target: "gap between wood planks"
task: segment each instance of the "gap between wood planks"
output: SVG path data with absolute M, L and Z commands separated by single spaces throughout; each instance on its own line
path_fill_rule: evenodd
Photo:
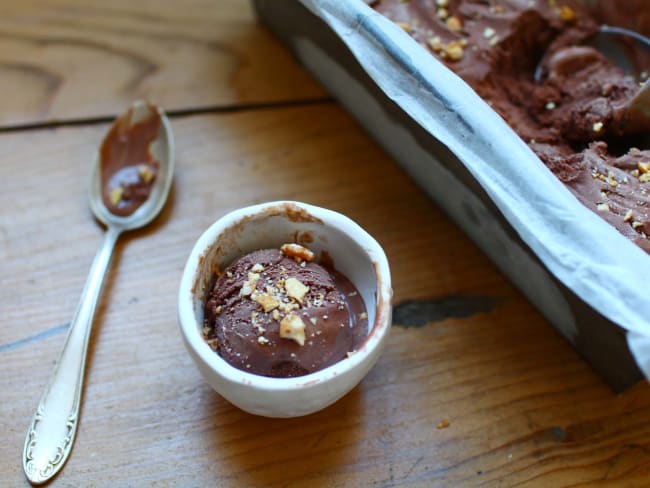
M 162 107 L 168 117 L 173 118 L 207 114 L 231 113 L 252 111 L 259 110 L 270 110 L 296 107 L 320 105 L 334 103 L 334 99 L 330 97 L 320 97 L 316 98 L 300 100 L 256 103 L 229 105 L 219 105 L 189 108 L 166 110 Z M 119 114 L 91 117 L 74 118 L 62 120 L 53 120 L 5 126 L 0 126 L 0 134 L 7 133 L 63 127 L 70 127 L 99 124 L 111 123 Z

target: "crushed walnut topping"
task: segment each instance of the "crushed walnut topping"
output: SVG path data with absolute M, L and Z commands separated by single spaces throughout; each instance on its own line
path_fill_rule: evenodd
M 411 24 L 404 22 L 397 22 L 397 25 L 405 31 L 405 32 L 410 33 L 413 31 L 413 28 Z
M 265 312 L 271 312 L 279 306 L 281 302 L 268 293 L 260 293 L 254 292 L 256 293 L 251 294 L 251 299 L 260 304 Z
M 148 165 L 142 164 L 138 166 L 138 174 L 140 178 L 143 182 L 147 184 L 151 182 L 154 178 L 154 174 Z
M 609 171 L 606 180 L 605 180 L 607 184 L 608 184 L 612 187 L 617 187 L 619 183 L 616 179 L 614 173 L 611 171 Z
M 451 16 L 446 19 L 446 24 L 449 29 L 453 32 L 457 32 L 461 31 L 462 27 L 462 23 L 460 19 L 459 18 L 455 16 Z
M 240 296 L 250 296 L 256 288 L 258 282 L 260 278 L 260 273 L 248 272 L 248 280 L 244 281 L 244 282 L 240 290 Z
M 109 199 L 113 205 L 115 205 L 119 203 L 122 199 L 124 195 L 124 189 L 120 186 L 112 189 L 109 195 Z
M 298 262 L 306 261 L 309 262 L 313 261 L 315 256 L 313 252 L 307 248 L 298 244 L 292 243 L 282 244 L 280 251 L 288 257 L 292 258 Z
M 293 340 L 301 346 L 303 346 L 305 342 L 305 324 L 299 316 L 295 314 L 289 314 L 283 318 L 280 324 L 280 337 Z
M 577 19 L 577 14 L 572 8 L 567 5 L 564 5 L 560 7 L 558 14 L 559 18 L 564 22 L 569 23 L 575 22 Z
M 428 39 L 428 44 L 433 51 L 438 52 L 443 50 L 444 49 L 444 45 L 441 40 L 439 36 L 435 36 Z
M 295 278 L 292 277 L 285 280 L 285 289 L 289 297 L 297 301 L 302 304 L 304 298 L 309 289 L 310 288 Z
M 464 52 L 464 48 L 468 43 L 465 39 L 455 40 L 445 44 L 441 40 L 437 35 L 428 39 L 428 44 L 431 49 L 438 54 L 441 58 L 456 61 L 462 59 Z

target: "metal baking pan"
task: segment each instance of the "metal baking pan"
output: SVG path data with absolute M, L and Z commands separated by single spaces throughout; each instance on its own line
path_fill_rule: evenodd
M 360 0 L 252 0 L 260 19 L 405 170 L 410 174 L 593 367 L 616 392 L 624 390 L 650 374 L 650 301 L 647 297 L 650 257 L 583 205 L 553 175 L 511 128 L 465 83 L 395 25 Z

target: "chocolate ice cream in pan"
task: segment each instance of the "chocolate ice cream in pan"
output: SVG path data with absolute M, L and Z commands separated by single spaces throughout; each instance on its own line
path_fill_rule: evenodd
M 501 115 L 547 166 L 585 206 L 598 214 L 644 250 L 650 251 L 650 151 L 644 149 L 643 135 L 650 131 L 649 121 L 631 127 L 620 121 L 624 107 L 640 88 L 637 81 L 587 43 L 597 32 L 599 23 L 584 6 L 559 0 L 504 0 L 489 2 L 477 0 L 380 0 L 372 3 L 374 8 L 394 21 L 465 81 Z
M 646 291 L 650 260 L 644 249 L 644 184 L 644 138 L 633 134 L 621 144 L 609 123 L 611 112 L 600 112 L 597 120 L 590 118 L 593 111 L 581 112 L 580 104 L 589 99 L 589 86 L 569 90 L 581 96 L 570 98 L 559 79 L 564 63 L 552 55 L 573 44 L 580 46 L 599 25 L 592 19 L 580 16 L 580 8 L 538 1 L 447 2 L 445 14 L 438 16 L 444 2 L 410 0 L 391 4 L 395 9 L 381 12 L 383 1 L 370 6 L 362 1 L 306 0 L 255 0 L 260 19 L 287 44 L 307 68 L 436 201 L 616 390 L 628 387 L 650 371 L 650 348 L 644 340 L 650 336 L 650 303 Z M 635 86 L 618 73 L 616 86 L 604 100 L 609 108 L 617 105 Z M 598 76 L 588 70 L 563 78 L 580 86 L 579 77 L 588 83 Z M 433 18 L 414 22 L 413 8 L 436 14 Z M 538 90 L 532 75 L 541 61 L 543 90 Z M 472 23 L 483 12 L 493 24 Z M 626 201 L 626 189 L 639 193 L 633 202 Z M 545 45 L 535 48 L 531 47 L 540 35 Z M 471 76 L 485 83 L 473 88 Z M 613 68 L 602 62 L 595 71 Z M 581 124 L 570 121 L 575 115 Z M 516 31 L 522 38 L 509 35 Z

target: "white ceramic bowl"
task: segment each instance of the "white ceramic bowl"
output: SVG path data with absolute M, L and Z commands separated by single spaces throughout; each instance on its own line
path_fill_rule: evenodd
M 335 402 L 360 382 L 377 360 L 388 336 L 391 323 L 391 303 L 392 293 L 389 266 L 382 248 L 368 233 L 350 219 L 336 212 L 298 202 L 281 201 L 262 204 L 235 210 L 216 221 L 197 241 L 186 264 L 180 285 L 178 308 L 180 326 L 185 345 L 206 381 L 229 402 L 250 413 L 270 417 L 296 417 L 316 412 Z M 292 378 L 271 378 L 245 372 L 230 365 L 208 346 L 202 334 L 204 301 L 216 268 L 222 270 L 236 258 L 254 250 L 265 248 L 277 248 L 288 241 L 305 243 L 318 257 L 323 250 L 330 255 L 337 270 L 342 273 L 355 285 L 367 307 L 369 330 L 368 337 L 353 355 L 327 368 L 304 376 Z

